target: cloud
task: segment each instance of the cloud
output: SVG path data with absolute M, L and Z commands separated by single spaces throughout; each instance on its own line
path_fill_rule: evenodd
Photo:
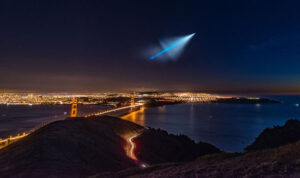
M 269 39 L 256 44 L 249 45 L 249 49 L 254 50 L 261 50 L 278 46 L 284 45 L 291 42 L 292 41 L 299 40 L 300 38 L 300 34 L 289 34 L 291 35 L 278 36 L 269 38 Z

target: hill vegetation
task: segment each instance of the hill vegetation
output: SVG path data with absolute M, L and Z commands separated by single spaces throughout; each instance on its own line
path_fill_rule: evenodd
M 185 177 L 209 177 L 213 178 L 220 177 L 271 177 L 299 177 L 300 173 L 300 141 L 277 148 L 255 151 L 242 154 L 228 153 L 221 153 L 203 156 L 198 158 L 197 160 L 185 163 L 168 163 L 158 164 L 148 168 L 142 169 L 129 169 L 114 173 L 99 175 L 95 177 L 133 177 L 150 178 L 155 177 L 162 178 Z
M 265 129 L 258 137 L 254 143 L 246 148 L 247 152 L 243 153 L 219 153 L 202 156 L 195 160 L 190 162 L 170 163 L 163 163 L 155 165 L 145 169 L 129 169 L 114 173 L 98 175 L 98 177 L 141 177 L 145 178 L 156 177 L 170 177 L 168 178 L 177 177 L 257 177 L 299 177 L 300 173 L 300 122 L 297 120 L 288 120 L 284 126 L 278 126 L 269 129 Z M 179 156 L 172 154 L 176 157 Z
M 246 151 L 260 150 L 262 149 L 273 148 L 277 147 L 291 143 L 297 142 L 300 138 L 300 122 L 297 120 L 288 120 L 285 124 L 284 126 L 276 126 L 272 128 L 268 128 L 263 131 L 256 139 L 253 143 L 245 148 Z
M 216 153 L 220 152 L 220 150 L 212 145 L 202 142 L 196 143 L 185 135 L 177 135 L 169 134 L 165 131 L 160 129 L 149 129 L 144 131 L 141 135 L 134 140 L 137 144 L 136 153 L 138 157 L 142 160 L 146 161 L 147 163 L 154 164 L 166 162 L 172 162 L 191 161 L 200 156 L 207 154 Z

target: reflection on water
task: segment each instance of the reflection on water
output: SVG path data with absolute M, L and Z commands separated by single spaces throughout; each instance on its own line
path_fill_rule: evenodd
M 159 112 L 164 112 L 166 107 L 165 105 L 163 106 L 158 107 Z
M 163 129 L 175 134 L 184 134 L 197 141 L 202 141 L 210 143 L 225 151 L 235 152 L 236 151 L 240 152 L 248 145 L 252 143 L 257 136 L 261 133 L 263 129 L 277 125 L 283 125 L 286 120 L 293 118 L 300 118 L 300 107 L 296 107 L 295 104 L 262 104 L 258 105 L 246 104 L 209 104 L 186 104 L 170 105 L 159 107 L 148 108 L 144 110 L 137 111 L 122 118 L 144 126 Z
M 140 125 L 145 126 L 144 119 L 144 113 L 145 107 L 143 106 L 142 108 L 136 111 L 132 112 L 129 114 L 122 117 L 122 119 L 130 121 L 136 123 Z

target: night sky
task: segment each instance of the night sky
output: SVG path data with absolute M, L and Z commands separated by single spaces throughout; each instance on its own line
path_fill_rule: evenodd
M 86 92 L 141 90 L 181 90 L 215 92 L 300 92 L 300 2 L 295 1 L 263 0 L 214 1 L 212 0 L 176 1 L 161 0 L 115 1 L 38 0 L 34 1 L 0 0 L 0 89 L 10 90 Z M 196 32 L 195 36 L 189 43 L 180 58 L 176 61 L 149 60 L 149 51 L 155 46 L 159 46 L 159 40 L 163 38 L 186 35 Z

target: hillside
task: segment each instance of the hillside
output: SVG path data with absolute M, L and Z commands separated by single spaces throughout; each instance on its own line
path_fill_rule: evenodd
M 38 177 L 54 175 L 58 177 L 86 176 L 97 172 L 122 170 L 123 169 L 136 166 L 135 162 L 128 158 L 125 153 L 124 148 L 126 144 L 125 140 L 120 136 L 127 133 L 143 129 L 144 128 L 130 122 L 111 117 L 104 117 L 102 118 L 79 118 L 55 122 L 48 125 L 38 130 L 30 135 L 19 141 L 14 143 L 0 151 L 0 173 L 1 177 Z
M 262 149 L 273 148 L 291 143 L 295 142 L 299 140 L 300 140 L 300 122 L 297 120 L 288 120 L 285 124 L 284 126 L 276 126 L 272 128 L 268 128 L 263 131 L 256 139 L 252 144 L 245 148 L 246 151 L 260 150 Z
M 141 135 L 134 140 L 137 145 L 136 154 L 140 159 L 145 161 L 150 164 L 154 164 L 166 162 L 172 162 L 191 161 L 198 157 L 202 155 L 221 152 L 220 150 L 212 145 L 207 143 L 200 142 L 196 143 L 185 135 L 177 135 L 169 134 L 165 131 L 160 129 L 149 129 L 144 131 Z
M 85 177 L 100 173 L 115 172 L 129 168 L 139 167 L 139 162 L 128 157 L 128 139 L 134 135 L 142 134 L 133 140 L 137 148 L 133 151 L 142 162 L 149 163 L 194 160 L 195 156 L 215 152 L 219 152 L 219 150 L 208 144 L 197 144 L 188 138 L 183 136 L 168 135 L 165 131 L 147 129 L 131 122 L 117 118 L 106 116 L 102 117 L 78 118 L 54 122 L 38 130 L 17 142 L 13 143 L 7 147 L 0 150 L 0 175 L 7 178 L 12 177 Z M 144 149 L 152 144 L 157 146 Z M 150 153 L 137 153 L 137 150 Z M 173 158 L 169 156 L 173 155 L 181 155 Z M 171 149 L 171 152 L 166 151 Z
M 134 168 L 125 170 L 115 173 L 97 174 L 97 177 L 140 177 L 144 178 L 151 177 L 213 177 L 299 177 L 300 173 L 300 123 L 298 120 L 288 120 L 284 126 L 278 126 L 266 129 L 258 136 L 254 143 L 246 148 L 247 152 L 243 153 L 220 153 L 201 156 L 195 161 L 176 163 L 168 163 L 156 164 L 146 169 Z M 172 154 L 174 159 L 181 156 L 173 153 L 171 149 L 170 154 L 164 154 L 164 156 Z M 153 160 L 157 160 L 155 155 L 151 155 Z M 150 148 L 155 148 L 155 145 Z
M 243 154 L 238 154 L 222 153 L 203 156 L 194 161 L 186 163 L 170 163 L 158 164 L 148 168 L 142 169 L 130 169 L 111 174 L 99 174 L 95 177 L 139 177 L 143 178 L 158 177 L 164 178 L 183 177 L 209 177 L 213 178 L 218 177 L 290 177 L 299 177 L 300 173 L 300 142 L 295 143 L 277 148 L 251 152 Z

